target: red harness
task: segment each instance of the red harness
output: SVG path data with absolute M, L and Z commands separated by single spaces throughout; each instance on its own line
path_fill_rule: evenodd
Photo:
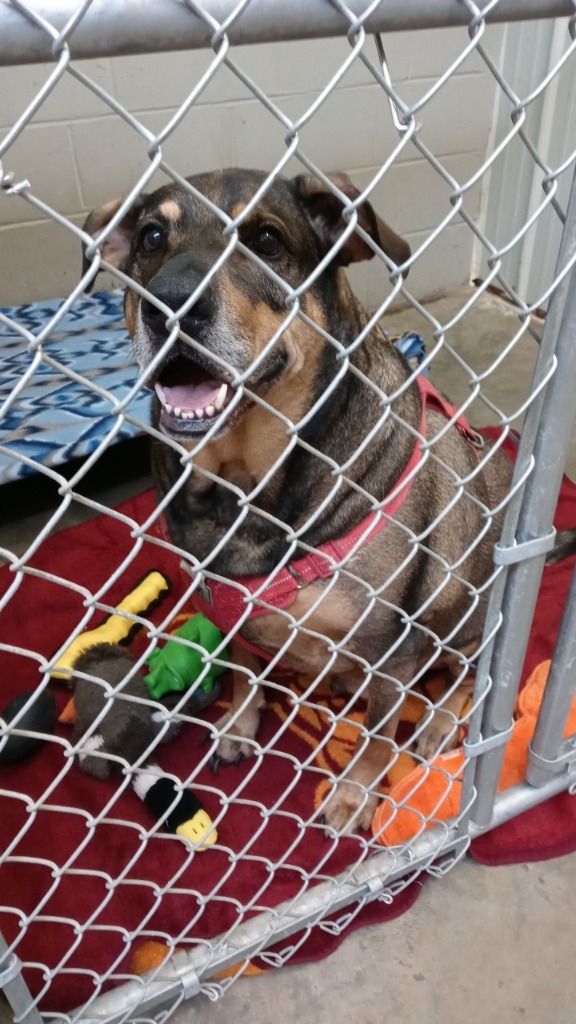
M 194 592 L 192 602 L 197 611 L 202 613 L 227 636 L 239 623 L 293 605 L 300 589 L 316 580 L 330 578 L 346 557 L 358 550 L 381 531 L 398 511 L 408 495 L 418 466 L 422 458 L 421 444 L 416 440 L 411 456 L 393 491 L 372 512 L 345 537 L 322 544 L 315 550 L 279 569 L 273 576 L 239 577 L 229 581 L 217 580 L 204 581 L 202 588 Z M 442 413 L 474 447 L 477 455 L 479 436 L 469 425 L 457 408 L 446 401 L 426 378 L 418 375 L 417 382 L 421 397 L 420 437 L 425 437 L 425 420 L 426 408 Z M 236 633 L 235 638 L 244 646 L 267 659 L 273 657 Z

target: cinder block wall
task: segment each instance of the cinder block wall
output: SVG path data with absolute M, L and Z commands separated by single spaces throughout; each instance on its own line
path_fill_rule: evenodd
M 66 73 L 4 158 L 4 168 L 29 181 L 36 196 L 79 225 L 91 208 L 129 189 L 149 164 L 146 142 L 103 102 Z M 269 169 L 286 153 L 285 128 L 226 67 L 221 67 L 163 148 L 168 161 L 182 174 L 238 164 Z M 302 150 L 325 170 L 344 169 L 363 188 L 399 143 L 386 98 L 360 61 L 356 61 L 299 135 Z M 0 194 L 0 306 L 65 295 L 78 279 L 80 260 L 78 242 L 68 231 L 18 197 Z M 459 183 L 466 181 L 485 159 L 495 100 L 494 82 L 476 53 L 467 58 L 420 114 L 422 139 Z M 77 67 L 109 92 L 154 133 L 161 130 L 214 59 L 211 50 L 82 62 Z M 231 57 L 293 122 L 304 115 L 351 51 L 344 39 L 232 48 Z M 374 192 L 374 204 L 382 216 L 417 247 L 450 211 L 450 188 L 409 143 Z M 402 98 L 411 104 L 425 94 L 465 48 L 469 37 L 464 29 L 392 34 L 385 41 L 392 76 Z M 469 277 L 473 239 L 469 228 L 457 218 L 441 235 L 412 272 L 409 286 L 419 298 L 452 290 Z M 16 121 L 53 69 L 47 65 L 0 69 L 0 137 Z M 376 261 L 353 268 L 354 284 L 365 302 L 375 306 L 387 292 L 381 268 Z M 495 60 L 499 58 L 502 30 L 496 27 L 488 32 L 485 42 Z M 466 212 L 477 219 L 480 206 L 479 189 L 474 187 L 466 196 Z M 302 166 L 293 158 L 285 173 L 298 173 Z M 369 39 L 365 52 L 375 59 L 375 48 Z

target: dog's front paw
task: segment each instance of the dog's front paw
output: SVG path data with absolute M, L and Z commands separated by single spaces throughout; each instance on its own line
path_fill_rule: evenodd
M 215 729 L 219 732 L 225 732 L 219 740 L 210 760 L 211 769 L 215 774 L 222 763 L 228 764 L 237 763 L 244 759 L 252 756 L 254 752 L 254 742 L 260 719 L 259 713 L 244 712 L 237 717 L 229 710 L 215 725 Z M 231 735 L 226 735 L 227 731 Z
M 414 753 L 420 758 L 431 763 L 438 754 L 447 752 L 455 748 L 458 744 L 458 729 L 452 715 L 437 711 L 422 732 L 417 738 L 414 745 Z
M 323 815 L 326 826 L 341 835 L 345 835 L 364 830 L 369 830 L 379 801 L 377 795 L 367 794 L 364 788 L 352 782 L 339 782 L 324 809 Z

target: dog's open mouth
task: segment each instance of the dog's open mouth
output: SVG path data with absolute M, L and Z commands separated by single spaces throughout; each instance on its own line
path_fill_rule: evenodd
M 162 405 L 160 426 L 171 433 L 205 433 L 233 398 L 234 391 L 230 384 L 214 376 L 211 372 L 190 359 L 183 356 L 179 356 L 160 371 L 153 385 Z

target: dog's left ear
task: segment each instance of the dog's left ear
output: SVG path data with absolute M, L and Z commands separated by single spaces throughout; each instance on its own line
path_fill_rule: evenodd
M 120 268 L 129 254 L 132 236 L 139 215 L 146 196 L 142 195 L 137 198 L 135 202 L 116 226 L 108 235 L 101 247 L 102 258 L 114 266 Z M 124 201 L 122 198 L 117 198 L 92 211 L 88 216 L 83 226 L 83 231 L 96 238 L 116 214 Z M 91 262 L 86 256 L 85 246 L 83 246 L 82 276 L 87 272 Z M 90 291 L 95 278 L 87 286 L 86 291 Z
M 294 179 L 293 183 L 306 212 L 317 232 L 331 247 L 343 233 L 347 225 L 342 215 L 343 203 L 322 181 L 312 176 L 300 175 Z M 357 208 L 358 224 L 397 265 L 404 263 L 412 254 L 408 243 L 393 231 L 374 211 L 369 202 L 365 201 Z M 370 259 L 375 255 L 374 250 L 354 231 L 349 236 L 339 251 L 336 258 L 340 264 L 346 266 L 353 262 Z M 361 193 L 344 173 L 330 175 L 330 179 L 338 190 L 352 200 L 356 200 Z

